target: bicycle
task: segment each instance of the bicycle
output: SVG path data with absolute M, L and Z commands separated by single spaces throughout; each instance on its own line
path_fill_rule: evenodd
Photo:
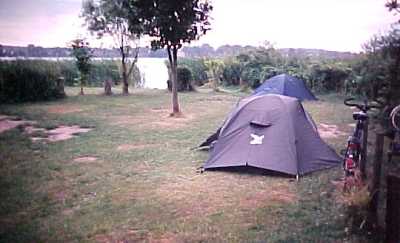
M 367 147 L 367 136 L 368 122 L 369 118 L 368 111 L 375 108 L 380 108 L 380 106 L 374 105 L 369 105 L 367 100 L 364 100 L 363 104 L 353 103 L 349 103 L 355 99 L 353 98 L 347 98 L 344 102 L 345 106 L 355 107 L 360 110 L 352 114 L 353 118 L 356 122 L 355 128 L 352 135 L 348 138 L 347 142 L 347 146 L 344 153 L 343 165 L 344 175 L 344 180 L 343 191 L 348 192 L 354 187 L 361 188 L 362 184 L 362 170 L 360 170 L 360 163 L 366 159 L 364 156 L 366 156 Z
M 394 129 L 393 133 L 391 136 L 391 141 L 389 146 L 388 157 L 388 162 L 391 163 L 393 155 L 398 156 L 400 156 L 400 105 L 399 105 L 394 108 L 393 109 L 390 114 L 390 120 L 392 125 Z

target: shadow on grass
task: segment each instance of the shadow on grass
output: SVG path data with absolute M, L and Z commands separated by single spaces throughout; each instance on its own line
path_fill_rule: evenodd
M 264 176 L 277 177 L 282 178 L 295 179 L 295 176 L 280 172 L 264 169 L 251 166 L 237 166 L 233 167 L 210 168 L 205 171 L 218 171 L 229 172 L 235 174 L 244 174 L 258 176 Z

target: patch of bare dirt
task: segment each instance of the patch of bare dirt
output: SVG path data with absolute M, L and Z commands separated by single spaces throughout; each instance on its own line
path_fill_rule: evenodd
M 43 128 L 39 128 L 32 126 L 28 125 L 30 126 L 26 126 L 24 129 L 24 131 L 28 134 L 32 134 L 36 132 L 44 132 L 47 130 Z
M 196 100 L 199 102 L 209 103 L 216 102 L 231 102 L 232 100 L 232 98 L 230 97 L 211 97 L 207 98 L 200 98 Z
M 98 158 L 97 157 L 89 156 L 84 156 L 76 158 L 72 161 L 80 163 L 90 162 L 94 162 L 98 160 Z
M 83 111 L 83 109 L 81 107 L 73 105 L 54 105 L 47 108 L 47 112 L 50 113 L 59 114 L 63 114 L 79 112 Z
M 22 120 L 17 120 L 17 118 L 15 117 L 0 115 L 0 133 L 15 128 L 19 126 L 26 126 L 31 125 L 36 123 L 34 121 Z
M 45 141 L 54 142 L 66 140 L 76 137 L 77 134 L 84 133 L 88 132 L 92 130 L 91 128 L 82 128 L 76 125 L 72 126 L 60 126 L 54 129 L 44 131 L 47 136 L 45 137 L 32 137 L 31 139 L 34 141 Z
M 121 151 L 138 150 L 147 148 L 151 148 L 159 146 L 161 145 L 157 144 L 122 144 L 117 147 L 117 151 Z
M 349 124 L 348 125 L 348 126 L 353 128 L 357 126 L 356 125 L 355 123 L 351 123 Z
M 337 138 L 337 137 L 346 135 L 346 133 L 340 130 L 339 129 L 337 125 L 320 123 L 318 126 L 318 131 L 321 137 L 326 138 Z
M 27 134 L 32 135 L 32 141 L 47 141 L 54 142 L 66 140 L 76 137 L 77 134 L 89 132 L 92 128 L 82 128 L 76 125 L 72 126 L 60 126 L 54 129 L 48 130 L 41 128 L 35 127 L 36 121 L 23 120 L 19 120 L 15 117 L 0 115 L 0 133 L 20 126 L 24 126 L 24 132 Z M 36 131 L 45 134 L 45 136 L 35 136 Z

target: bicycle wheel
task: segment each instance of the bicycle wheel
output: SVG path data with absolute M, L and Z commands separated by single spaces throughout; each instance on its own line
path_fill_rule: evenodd
M 343 185 L 343 192 L 346 193 L 353 193 L 358 191 L 364 186 L 360 171 L 358 169 L 354 171 L 354 174 L 350 175 L 345 174 Z
M 390 115 L 391 121 L 391 122 L 393 126 L 396 130 L 400 131 L 400 105 L 397 106 L 392 110 Z

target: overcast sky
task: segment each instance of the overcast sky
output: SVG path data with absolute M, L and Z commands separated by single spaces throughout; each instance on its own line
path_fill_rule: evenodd
M 386 0 L 229 0 L 213 0 L 213 11 L 212 30 L 192 45 L 208 43 L 215 47 L 225 44 L 260 45 L 266 40 L 274 43 L 275 47 L 282 48 L 290 47 L 295 48 L 315 48 L 331 50 L 359 52 L 362 45 L 374 34 L 386 31 L 393 22 L 400 17 L 388 12 L 384 5 Z M 23 45 L 32 44 L 46 47 L 65 46 L 71 39 L 90 36 L 82 26 L 82 21 L 79 17 L 81 9 L 81 0 L 0 0 L 0 44 L 7 45 Z M 92 41 L 92 45 L 101 45 L 100 41 L 96 42 Z M 104 47 L 110 46 L 108 42 L 103 42 Z

